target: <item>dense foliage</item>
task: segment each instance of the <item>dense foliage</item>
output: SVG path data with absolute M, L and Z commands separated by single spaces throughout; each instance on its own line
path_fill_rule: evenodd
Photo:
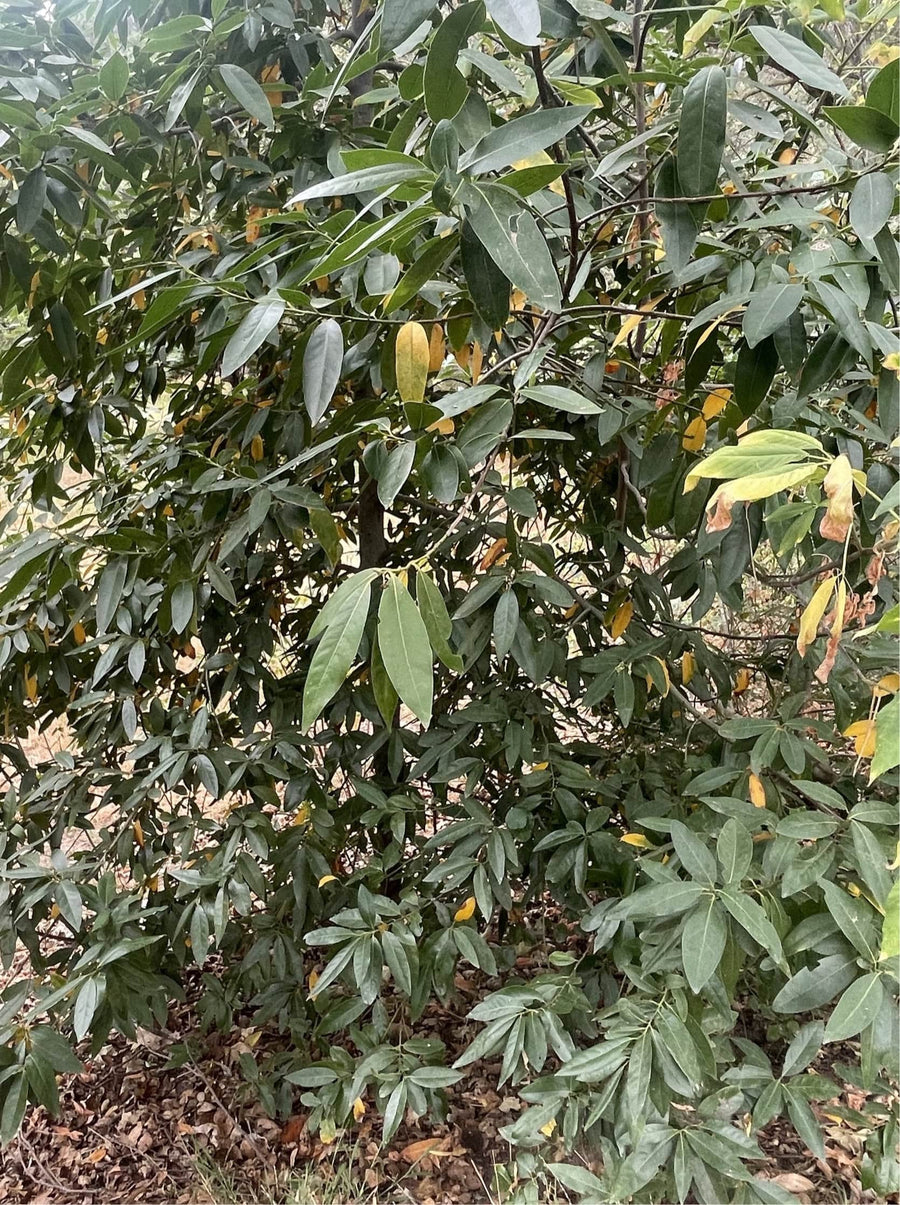
M 61 0 L 0 2 L 0 290 L 8 337 L 0 359 L 4 512 L 0 558 L 3 820 L 0 836 L 0 953 L 7 968 L 21 943 L 31 962 L 0 999 L 0 1138 L 12 1139 L 30 1101 L 54 1110 L 57 1074 L 78 1066 L 71 1044 L 162 1023 L 191 966 L 203 968 L 202 1023 L 280 1027 L 284 1052 L 244 1064 L 269 1109 L 303 1108 L 326 1141 L 374 1107 L 390 1139 L 406 1113 L 442 1115 L 448 1089 L 485 1058 L 530 1106 L 505 1131 L 514 1152 L 498 1188 L 524 1201 L 556 1184 L 595 1200 L 792 1201 L 754 1173 L 759 1129 L 783 1114 L 814 1153 L 824 1146 L 811 1103 L 835 1091 L 816 1060 L 821 1047 L 877 1099 L 897 1074 L 897 605 L 889 570 L 900 504 L 894 152 L 900 119 L 900 63 L 885 48 L 887 11 L 830 0 L 769 5 L 607 4 L 600 0 L 390 0 L 350 13 L 335 0 Z M 454 1065 L 415 1026 L 432 999 L 456 999 L 460 971 L 479 985 L 468 1050 Z M 871 1106 L 864 1184 L 896 1192 L 897 1108 Z M 538 968 L 522 977 L 515 956 L 526 948 Z

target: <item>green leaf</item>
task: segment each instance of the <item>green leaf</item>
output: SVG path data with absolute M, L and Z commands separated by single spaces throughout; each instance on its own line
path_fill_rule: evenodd
M 900 123 L 900 60 L 894 59 L 881 68 L 869 85 L 866 95 L 866 104 L 889 116 L 896 123 Z
M 95 615 L 97 636 L 108 632 L 121 600 L 129 564 L 124 560 L 116 560 L 109 563 L 104 569 L 98 583 Z
M 383 571 L 375 567 L 354 573 L 339 585 L 328 598 L 309 630 L 308 637 L 310 641 L 316 640 L 330 625 L 337 623 L 344 624 L 349 614 L 355 609 L 358 595 Z
M 750 417 L 764 401 L 779 369 L 778 334 L 790 327 L 790 319 L 786 326 L 779 327 L 775 334 L 775 339 L 765 338 L 752 348 L 745 339 L 740 342 L 734 380 L 734 401 L 742 416 Z
M 72 1014 L 72 1022 L 76 1040 L 80 1041 L 89 1031 L 90 1025 L 100 1001 L 100 988 L 97 978 L 88 978 L 83 983 L 76 996 Z
M 343 339 L 340 324 L 333 319 L 327 318 L 317 324 L 307 342 L 304 353 L 302 378 L 304 403 L 314 426 L 321 419 L 330 404 L 339 380 L 344 352 Z
M 663 158 L 657 173 L 655 185 L 655 199 L 656 215 L 661 227 L 666 257 L 666 265 L 673 273 L 677 273 L 688 264 L 696 244 L 702 218 L 702 207 L 669 200 L 683 195 L 674 156 L 668 155 Z
M 725 73 L 720 66 L 709 66 L 698 71 L 685 90 L 682 102 L 677 144 L 677 176 L 684 194 L 690 196 L 708 196 L 715 193 L 724 148 L 727 107 L 727 85 Z
M 519 621 L 519 607 L 515 592 L 512 588 L 508 588 L 500 595 L 495 608 L 493 619 L 493 640 L 498 661 L 502 661 L 510 651 L 518 629 Z
M 102 66 L 99 73 L 99 80 L 101 88 L 109 100 L 116 104 L 123 97 L 127 89 L 129 77 L 129 70 L 128 65 L 121 53 L 115 52 Z
M 828 1003 L 855 978 L 857 971 L 855 959 L 839 953 L 822 959 L 816 968 L 805 967 L 792 976 L 775 997 L 773 1005 L 777 1012 L 798 1013 L 811 1011 Z
M 28 1086 L 25 1075 L 24 1068 L 20 1068 L 5 1082 L 6 1093 L 0 1118 L 0 1146 L 4 1146 L 11 1142 L 18 1131 L 24 1117 L 27 1102 Z
M 780 939 L 776 930 L 769 920 L 761 906 L 744 893 L 740 892 L 733 886 L 722 891 L 720 898 L 732 916 L 778 965 L 785 966 L 785 962 Z
M 481 0 L 461 5 L 445 17 L 432 39 L 424 69 L 424 93 L 427 112 L 434 122 L 454 118 L 465 102 L 468 92 L 467 81 L 457 67 L 458 53 L 482 22 L 484 10 Z
M 504 275 L 534 303 L 557 314 L 563 306 L 559 280 L 551 253 L 532 216 L 522 207 L 515 195 L 497 186 L 481 184 L 467 186 L 460 192 L 469 221 L 477 237 Z
M 522 395 L 554 410 L 577 415 L 589 415 L 602 413 L 603 407 L 571 389 L 553 385 L 546 385 L 530 388 L 526 388 L 521 391 Z
M 845 105 L 843 106 L 825 106 L 822 111 L 829 121 L 861 147 L 879 153 L 887 153 L 891 151 L 900 133 L 900 124 L 893 118 L 877 109 L 865 106 Z
M 670 883 L 663 883 L 641 888 L 615 905 L 615 914 L 617 918 L 651 918 L 669 915 L 673 916 L 685 911 L 694 905 L 704 893 L 703 887 L 697 883 L 675 880 Z
M 723 880 L 726 885 L 739 884 L 747 872 L 752 861 L 753 846 L 751 837 L 745 826 L 732 816 L 724 825 L 717 840 L 717 857 L 722 868 Z
M 495 127 L 459 159 L 459 169 L 476 176 L 487 172 L 500 170 L 532 155 L 561 140 L 585 120 L 592 110 L 592 106 L 585 105 L 557 108 L 548 110 L 540 109 Z
M 463 668 L 462 658 L 450 648 L 449 640 L 452 630 L 452 624 L 444 600 L 431 576 L 421 569 L 416 575 L 416 601 L 430 640 L 432 649 L 447 668 L 455 672 L 461 672 Z
M 218 564 L 212 561 L 207 561 L 205 568 L 206 572 L 212 586 L 218 594 L 233 606 L 237 606 L 237 599 L 231 581 Z
M 381 193 L 394 188 L 399 184 L 417 179 L 426 179 L 430 176 L 424 165 L 405 163 L 391 163 L 362 170 L 349 172 L 305 188 L 290 198 L 287 205 L 318 199 L 349 195 L 367 192 Z
M 670 832 L 676 852 L 683 867 L 693 879 L 709 884 L 716 880 L 716 862 L 712 853 L 698 836 L 679 821 L 671 821 Z
M 432 652 L 427 630 L 417 607 L 396 574 L 392 574 L 382 595 L 378 613 L 378 634 L 379 646 L 386 670 L 400 698 L 426 728 L 431 723 L 433 692 Z
M 854 186 L 849 209 L 850 222 L 859 237 L 865 239 L 872 239 L 885 225 L 893 209 L 895 198 L 894 183 L 886 173 L 874 172 L 860 178 Z
M 416 443 L 410 439 L 396 445 L 389 453 L 379 473 L 377 492 L 380 501 L 384 507 L 390 508 L 409 476 L 416 455 Z
M 805 291 L 801 285 L 787 284 L 773 284 L 754 294 L 744 314 L 742 323 L 743 331 L 749 347 L 754 348 L 766 338 L 785 324 L 804 299 Z
M 302 708 L 302 729 L 307 732 L 326 705 L 342 685 L 357 653 L 364 629 L 369 607 L 372 578 L 358 573 L 351 581 L 354 587 L 344 594 L 327 619 L 327 626 L 313 656 L 304 686 Z
M 525 46 L 538 45 L 541 29 L 541 14 L 538 0 L 485 0 L 489 15 L 500 31 L 518 43 Z
M 238 371 L 261 346 L 277 327 L 284 313 L 286 306 L 284 300 L 271 298 L 255 304 L 245 316 L 229 340 L 224 350 L 221 369 L 222 375 L 227 377 Z
M 467 287 L 476 311 L 491 331 L 501 329 L 509 317 L 510 281 L 497 265 L 489 252 L 477 237 L 470 223 L 466 220 L 462 224 L 460 236 L 460 248 L 461 264 Z
M 710 895 L 694 908 L 687 916 L 682 933 L 682 961 L 685 974 L 692 991 L 696 994 L 700 992 L 718 968 L 725 947 L 727 936 L 727 920 L 721 906 L 714 896 Z
M 825 1030 L 825 1042 L 842 1041 L 858 1034 L 874 1021 L 880 1010 L 884 999 L 884 989 L 880 973 L 875 972 L 861 977 L 849 986 L 839 1000 L 827 1022 Z
M 26 177 L 19 188 L 16 209 L 16 223 L 20 232 L 25 234 L 31 231 L 35 224 L 41 216 L 47 195 L 47 178 L 42 168 L 35 168 Z
M 187 580 L 182 580 L 176 584 L 172 592 L 170 605 L 173 631 L 180 634 L 186 630 L 194 613 L 194 592 L 192 583 Z
M 869 773 L 869 781 L 871 782 L 900 764 L 900 743 L 897 739 L 897 735 L 900 730 L 900 693 L 895 693 L 888 703 L 879 708 L 876 718 L 876 746 Z
M 383 0 L 381 7 L 380 42 L 383 50 L 392 51 L 405 42 L 434 11 L 438 0 Z
M 828 909 L 843 934 L 863 956 L 871 962 L 875 959 L 876 948 L 875 921 L 875 912 L 864 900 L 855 898 L 831 881 L 824 881 L 822 887 Z
M 590 1196 L 593 1200 L 606 1201 L 608 1197 L 606 1187 L 602 1181 L 585 1167 L 579 1165 L 562 1163 L 546 1163 L 546 1168 L 565 1189 L 586 1196 Z
M 816 1020 L 801 1026 L 791 1042 L 785 1054 L 782 1069 L 782 1078 L 802 1072 L 816 1056 L 824 1040 L 824 1022 Z
M 848 89 L 838 75 L 829 69 L 820 56 L 804 42 L 780 30 L 768 26 L 752 25 L 749 31 L 773 62 L 793 75 L 801 82 L 814 89 L 839 95 L 849 95 Z
M 270 104 L 265 92 L 256 80 L 243 68 L 234 64 L 219 64 L 218 69 L 224 85 L 238 103 L 253 117 L 269 129 L 273 129 L 275 124 Z
M 893 884 L 885 902 L 885 911 L 882 930 L 881 944 L 879 954 L 879 961 L 900 957 L 900 880 L 896 880 Z

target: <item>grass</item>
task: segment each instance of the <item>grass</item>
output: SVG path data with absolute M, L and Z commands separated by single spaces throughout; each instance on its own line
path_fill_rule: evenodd
M 375 1205 L 379 1197 L 378 1189 L 367 1185 L 358 1173 L 357 1151 L 355 1146 L 336 1144 L 328 1159 L 316 1164 L 306 1163 L 294 1170 L 274 1171 L 264 1179 L 215 1162 L 206 1151 L 198 1150 L 193 1159 L 197 1180 L 195 1202 L 200 1205 L 323 1205 Z M 402 1189 L 386 1193 L 389 1199 L 413 1202 L 414 1198 Z

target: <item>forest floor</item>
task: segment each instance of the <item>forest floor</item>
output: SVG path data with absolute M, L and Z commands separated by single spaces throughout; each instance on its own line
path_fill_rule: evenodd
M 231 1034 L 200 1033 L 193 1005 L 201 988 L 197 975 L 187 983 L 187 1001 L 172 1008 L 164 1032 L 137 1031 L 134 1041 L 118 1035 L 95 1056 L 82 1044 L 83 1071 L 60 1077 L 61 1110 L 55 1119 L 40 1108 L 31 1109 L 19 1137 L 0 1155 L 0 1201 L 16 1205 L 173 1202 L 177 1205 L 348 1205 L 352 1202 L 391 1205 L 484 1205 L 500 1201 L 494 1182 L 494 1166 L 507 1164 L 512 1152 L 499 1131 L 525 1106 L 511 1091 L 497 1090 L 498 1064 L 494 1059 L 474 1064 L 465 1078 L 448 1090 L 449 1114 L 444 1124 L 408 1116 L 386 1148 L 380 1141 L 380 1121 L 373 1109 L 328 1145 L 307 1131 L 303 1111 L 278 1121 L 268 1117 L 240 1072 L 240 1053 L 280 1049 L 284 1040 L 271 1029 L 236 1028 Z M 815 1105 L 826 1133 L 826 1159 L 817 1159 L 785 1122 L 773 1123 L 760 1137 L 767 1158 L 753 1171 L 797 1195 L 798 1205 L 874 1205 L 879 1197 L 861 1187 L 859 1167 L 867 1134 L 861 1112 L 866 1097 L 841 1079 L 840 1064 L 815 1067 L 843 1086 L 834 1099 Z M 419 1035 L 441 1036 L 451 1063 L 474 1036 L 464 1016 L 488 986 L 481 975 L 457 978 L 458 999 L 445 1007 L 433 1003 L 417 1026 Z M 589 1149 L 581 1155 L 592 1166 Z

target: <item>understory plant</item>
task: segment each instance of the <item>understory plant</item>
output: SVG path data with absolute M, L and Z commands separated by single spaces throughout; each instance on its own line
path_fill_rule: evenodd
M 795 1198 L 762 1175 L 760 1131 L 779 1118 L 822 1158 L 819 1106 L 849 1081 L 866 1094 L 864 1182 L 880 1195 L 897 1191 L 898 921 L 897 439 L 900 428 L 895 177 L 900 78 L 890 6 L 827 0 L 767 4 L 565 0 L 385 0 L 351 7 L 340 0 L 0 0 L 0 409 L 0 689 L 3 698 L 0 953 L 9 980 L 0 998 L 0 1141 L 11 1142 L 31 1105 L 57 1110 L 57 1079 L 116 1034 L 160 1025 L 189 986 L 204 1027 L 283 1034 L 243 1052 L 245 1075 L 273 1115 L 301 1110 L 324 1143 L 375 1112 L 387 1143 L 411 1117 L 446 1118 L 475 1068 L 522 1099 L 493 1189 L 515 1202 L 555 1193 L 604 1201 L 784 1202 Z M 469 1014 L 464 1045 L 424 1023 L 437 1006 Z

